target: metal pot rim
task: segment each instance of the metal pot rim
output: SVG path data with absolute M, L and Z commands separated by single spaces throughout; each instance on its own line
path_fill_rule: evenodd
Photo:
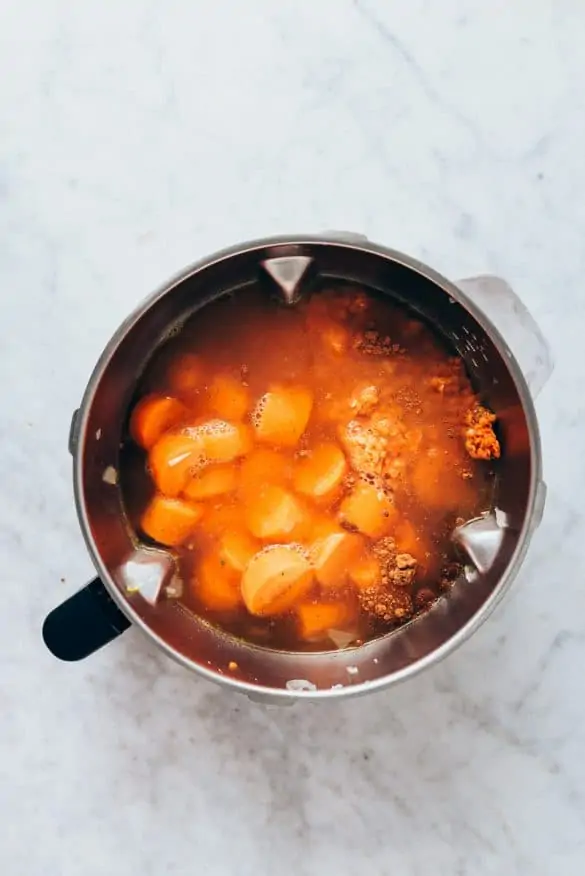
M 122 323 L 108 342 L 95 366 L 88 383 L 76 418 L 73 472 L 75 502 L 82 533 L 91 558 L 109 594 L 123 613 L 170 657 L 183 666 L 216 683 L 220 683 L 256 699 L 274 702 L 333 699 L 362 695 L 387 688 L 413 677 L 452 653 L 472 635 L 490 615 L 508 590 L 527 552 L 535 518 L 542 509 L 542 459 L 539 429 L 533 401 L 525 378 L 512 352 L 494 324 L 459 287 L 436 271 L 413 257 L 365 239 L 353 240 L 328 233 L 324 235 L 282 235 L 257 239 L 226 248 L 193 264 L 175 275 L 139 304 Z M 83 452 L 87 434 L 88 416 L 96 389 L 114 353 L 123 342 L 128 331 L 149 310 L 152 305 L 178 285 L 197 272 L 234 256 L 270 246 L 297 245 L 303 244 L 331 246 L 356 250 L 385 258 L 424 276 L 457 302 L 461 303 L 488 335 L 501 356 L 506 359 L 526 418 L 530 442 L 531 468 L 530 486 L 524 522 L 515 550 L 504 573 L 488 598 L 464 626 L 440 646 L 415 662 L 379 679 L 348 685 L 338 689 L 292 690 L 260 686 L 218 673 L 194 662 L 174 648 L 148 626 L 114 583 L 91 534 L 83 492 Z

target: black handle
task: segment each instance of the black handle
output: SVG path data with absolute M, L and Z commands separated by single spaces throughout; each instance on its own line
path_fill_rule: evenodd
M 130 622 L 113 601 L 100 579 L 96 578 L 49 613 L 44 622 L 42 632 L 44 642 L 53 655 L 64 661 L 78 661 L 90 655 L 120 635 L 130 626 Z

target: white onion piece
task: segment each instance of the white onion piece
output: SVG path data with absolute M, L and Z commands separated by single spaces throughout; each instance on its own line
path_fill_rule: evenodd
M 292 679 L 286 682 L 286 689 L 293 691 L 313 691 L 317 690 L 317 686 L 313 683 L 307 680 L 303 679 Z
M 115 468 L 110 465 L 104 471 L 102 477 L 103 482 L 109 485 L 115 486 L 118 482 L 118 474 Z

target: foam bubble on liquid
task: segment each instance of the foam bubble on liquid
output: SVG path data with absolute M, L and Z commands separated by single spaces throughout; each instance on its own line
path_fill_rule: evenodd
M 202 469 L 208 465 L 210 461 L 207 456 L 202 452 L 195 460 L 188 470 L 188 474 L 190 478 L 194 478 L 200 476 Z
M 310 552 L 302 544 L 295 542 L 288 543 L 276 543 L 265 545 L 258 553 L 264 555 L 276 550 L 280 550 L 283 548 L 296 552 L 304 558 L 308 560 L 310 559 Z
M 260 398 L 251 414 L 251 419 L 253 426 L 257 429 L 259 428 L 266 405 L 268 394 L 266 394 Z
M 184 434 L 196 440 L 200 439 L 204 436 L 211 437 L 217 437 L 221 435 L 235 434 L 237 430 L 234 425 L 224 420 L 218 419 L 212 419 L 195 426 L 184 428 Z
M 233 432 L 235 432 L 235 427 L 226 421 L 218 419 L 214 419 L 206 421 L 193 430 L 199 435 L 216 436 Z

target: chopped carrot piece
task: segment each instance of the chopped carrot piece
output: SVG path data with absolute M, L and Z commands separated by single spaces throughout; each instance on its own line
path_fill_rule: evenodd
M 243 420 L 249 406 L 249 391 L 238 380 L 228 374 L 218 374 L 212 381 L 208 391 L 210 410 L 216 416 L 226 420 L 235 421 Z
M 256 492 L 263 483 L 273 483 L 284 484 L 288 478 L 292 467 L 291 463 L 287 458 L 276 451 L 265 448 L 255 450 L 242 461 L 240 472 L 240 487 L 243 492 Z
M 217 506 L 209 508 L 205 513 L 201 523 L 201 527 L 205 533 L 215 538 L 220 538 L 226 533 L 234 529 L 239 530 L 243 528 L 242 515 L 242 510 L 233 504 L 228 505 L 218 504 Z
M 255 537 L 267 540 L 286 541 L 300 539 L 302 526 L 306 521 L 304 510 L 299 501 L 290 493 L 278 485 L 268 483 L 261 486 L 246 508 L 246 519 L 249 530 Z
M 142 398 L 133 409 L 130 420 L 130 435 L 136 443 L 145 449 L 149 449 L 165 432 L 179 424 L 187 416 L 188 412 L 181 402 L 174 398 L 154 395 L 149 395 Z
M 362 590 L 377 586 L 380 581 L 381 573 L 380 567 L 376 558 L 371 556 L 364 556 L 349 568 L 349 577 L 358 590 Z
M 396 514 L 395 507 L 391 500 L 382 490 L 367 482 L 359 481 L 350 495 L 345 498 L 340 507 L 340 519 L 344 524 L 356 529 L 372 538 L 378 538 L 388 533 Z
M 416 558 L 418 565 L 428 570 L 429 560 L 433 552 L 427 537 L 422 534 L 417 533 L 412 523 L 406 519 L 402 519 L 395 526 L 392 532 L 398 553 L 409 554 Z
M 199 501 L 208 499 L 231 492 L 235 489 L 237 482 L 237 471 L 233 466 L 225 465 L 207 467 L 196 473 L 194 477 L 188 482 L 183 492 L 188 499 Z
M 219 546 L 219 555 L 221 560 L 231 569 L 241 574 L 244 571 L 252 557 L 258 550 L 258 544 L 244 530 L 230 529 L 222 534 Z
M 238 609 L 242 602 L 240 583 L 240 576 L 215 554 L 207 554 L 199 563 L 195 573 L 193 584 L 196 595 L 203 605 L 210 610 L 220 612 L 226 612 Z
M 317 541 L 311 548 L 311 557 L 314 566 L 316 579 L 322 587 L 329 589 L 343 585 L 349 567 L 356 563 L 364 547 L 362 539 L 358 536 L 348 532 L 338 531 Z
M 313 575 L 309 560 L 298 550 L 291 546 L 275 545 L 262 550 L 251 559 L 243 575 L 241 584 L 243 598 L 249 612 L 259 616 L 279 614 L 288 610 L 305 595 L 311 586 Z
M 274 387 L 261 398 L 253 412 L 252 419 L 257 438 L 265 442 L 288 447 L 294 447 L 298 442 L 307 427 L 313 404 L 313 396 L 308 390 L 301 387 Z
M 183 491 L 191 477 L 205 462 L 204 452 L 201 441 L 196 437 L 181 433 L 167 433 L 160 438 L 151 449 L 149 455 L 149 466 L 152 477 L 159 490 L 165 495 L 175 497 Z
M 411 522 L 406 519 L 402 519 L 394 526 L 393 534 L 398 551 L 411 554 L 418 557 L 419 549 L 419 539 L 415 529 Z
M 185 353 L 172 359 L 167 369 L 167 383 L 172 393 L 189 401 L 204 389 L 205 379 L 203 362 L 200 356 L 190 353 Z
M 333 603 L 303 603 L 296 608 L 299 632 L 302 638 L 306 639 L 319 638 L 329 629 L 343 627 L 349 619 L 348 607 L 342 602 Z
M 312 450 L 307 457 L 300 462 L 295 473 L 294 484 L 296 490 L 318 501 L 325 501 L 331 498 L 340 486 L 347 471 L 347 463 L 341 448 L 336 444 L 327 442 L 319 445 Z
M 140 526 L 143 532 L 155 541 L 168 546 L 179 546 L 192 533 L 203 515 L 203 506 L 188 503 L 178 500 L 156 495 L 150 502 L 142 516 Z
M 200 440 L 206 460 L 211 463 L 227 463 L 245 455 L 251 448 L 251 438 L 249 429 L 241 424 L 234 424 L 224 420 L 212 419 L 189 429 L 187 433 Z

